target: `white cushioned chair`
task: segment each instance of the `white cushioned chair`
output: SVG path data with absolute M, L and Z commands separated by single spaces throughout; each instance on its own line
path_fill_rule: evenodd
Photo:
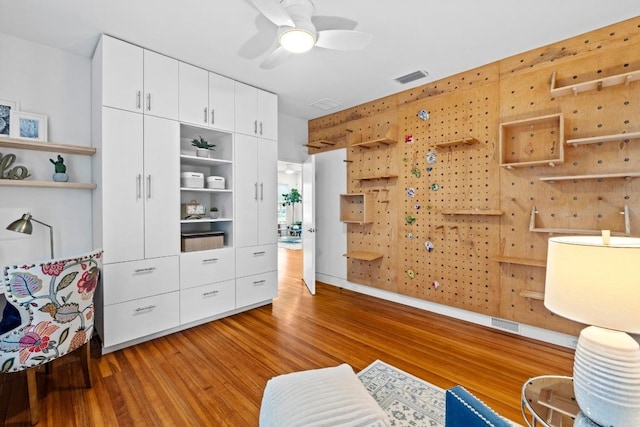
M 26 370 L 30 410 L 31 423 L 36 424 L 39 420 L 39 407 L 35 371 L 36 367 L 48 363 L 77 349 L 81 349 L 82 371 L 87 387 L 91 387 L 90 359 L 89 342 L 93 332 L 94 320 L 94 305 L 93 300 L 102 267 L 102 250 L 97 250 L 77 257 L 51 260 L 40 263 L 30 263 L 6 266 L 2 271 L 1 283 L 6 301 L 3 317 L 0 327 L 0 372 L 8 373 Z

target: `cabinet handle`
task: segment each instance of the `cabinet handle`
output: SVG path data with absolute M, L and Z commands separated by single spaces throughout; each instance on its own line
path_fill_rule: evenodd
M 208 263 L 217 262 L 218 260 L 218 258 L 213 258 L 209 259 L 204 259 L 203 258 L 202 263 Z
M 212 126 L 215 122 L 215 111 L 212 107 L 211 112 L 211 119 L 210 123 Z
M 264 280 L 254 281 L 253 284 L 256 285 L 262 285 L 266 283 L 266 280 L 262 279 Z
M 261 201 L 264 200 L 264 183 L 261 182 L 260 185 L 260 199 Z
M 150 306 L 136 308 L 135 311 L 137 313 L 139 313 L 143 311 L 149 311 L 154 309 L 157 307 L 154 305 L 148 305 Z
M 260 135 L 263 135 L 263 122 L 260 122 Z
M 258 200 L 258 184 L 257 181 L 254 185 L 255 195 L 254 199 L 257 200 Z
M 151 95 L 149 92 L 147 95 L 147 111 L 151 111 Z
M 141 109 L 141 92 L 139 89 L 136 94 L 136 109 Z
M 266 251 L 260 251 L 258 252 L 254 252 L 253 255 L 256 256 L 261 256 L 266 254 Z
M 140 199 L 141 197 L 141 178 L 142 180 L 141 174 L 138 174 L 136 177 L 136 200 Z
M 254 123 L 254 133 L 257 134 L 257 120 L 255 120 Z
M 147 198 L 148 200 L 151 199 L 151 177 L 150 173 L 147 177 Z
M 215 291 L 206 292 L 201 295 L 204 297 L 205 297 L 213 295 L 216 295 L 220 292 L 217 290 L 213 290 Z
M 204 123 L 207 123 L 208 114 L 207 113 L 208 109 L 206 106 L 204 109 Z
M 134 270 L 135 275 L 136 274 L 145 273 L 151 273 L 156 270 L 156 267 L 149 267 L 147 268 L 143 268 Z

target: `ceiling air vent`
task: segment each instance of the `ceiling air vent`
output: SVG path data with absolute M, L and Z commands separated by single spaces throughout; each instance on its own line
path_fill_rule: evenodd
M 406 84 L 425 77 L 429 75 L 426 71 L 418 70 L 405 75 L 399 77 L 395 79 L 398 82 L 402 84 Z
M 314 107 L 324 111 L 327 111 L 338 107 L 342 105 L 342 104 L 337 101 L 332 100 L 327 98 L 320 100 L 309 105 L 312 107 Z

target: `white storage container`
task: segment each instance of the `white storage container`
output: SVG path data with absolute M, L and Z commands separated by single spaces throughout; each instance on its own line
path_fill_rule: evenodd
M 220 176 L 208 176 L 206 179 L 206 184 L 207 188 L 212 189 L 225 189 L 225 178 Z
M 204 173 L 194 172 L 181 172 L 181 187 L 186 188 L 204 188 Z

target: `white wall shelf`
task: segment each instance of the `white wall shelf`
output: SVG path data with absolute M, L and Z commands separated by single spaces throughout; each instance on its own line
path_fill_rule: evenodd
M 52 152 L 66 154 L 72 154 L 89 156 L 93 156 L 96 152 L 96 147 L 52 143 L 44 141 L 32 141 L 28 140 L 4 137 L 0 137 L 0 147 L 4 147 L 16 149 L 21 149 L 35 151 Z
M 577 95 L 578 93 L 595 90 L 600 90 L 607 87 L 625 84 L 626 85 L 632 82 L 640 79 L 640 70 L 636 70 L 631 72 L 589 81 L 561 87 L 556 87 L 556 72 L 554 71 L 551 76 L 550 91 L 552 97 L 571 95 Z
M 32 187 L 49 188 L 78 189 L 92 190 L 97 188 L 96 184 L 91 183 L 69 182 L 40 181 L 19 180 L 4 179 L 0 179 L 0 186 Z

